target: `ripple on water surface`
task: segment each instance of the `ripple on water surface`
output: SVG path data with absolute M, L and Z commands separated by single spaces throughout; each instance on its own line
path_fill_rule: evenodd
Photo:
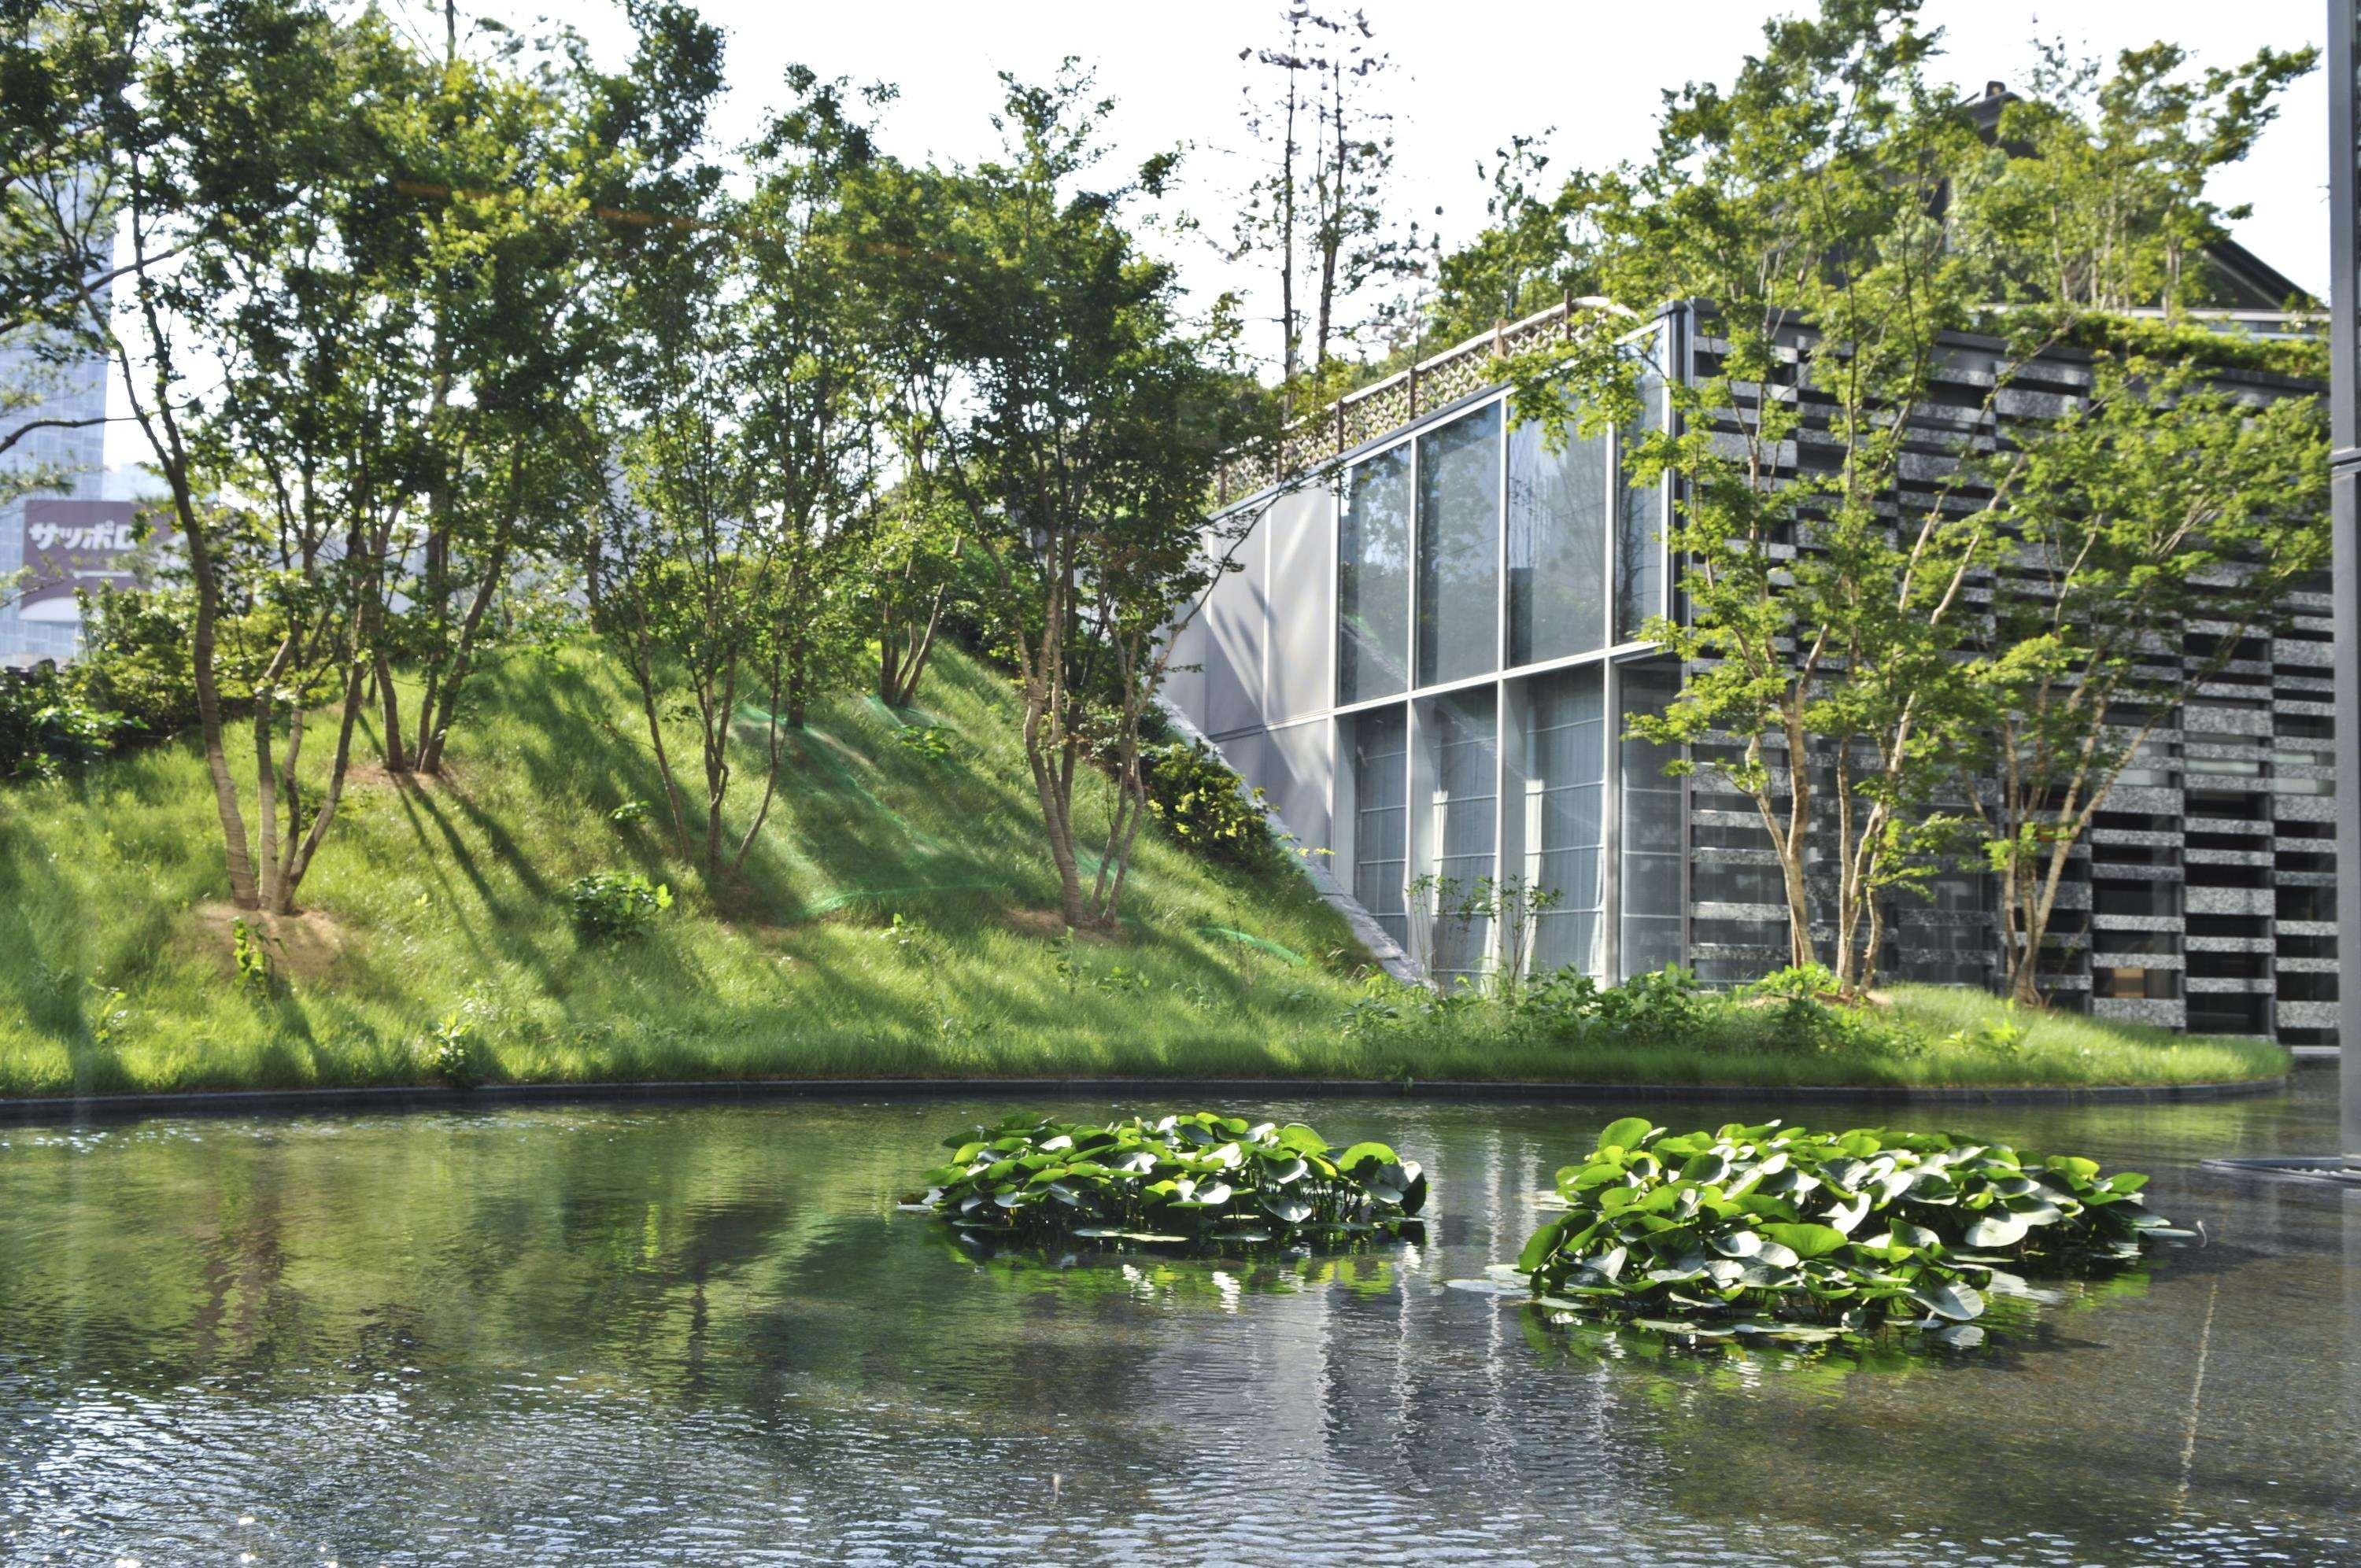
M 1517 1251 L 1556 1166 L 1587 1146 L 1609 1108 L 1334 1102 L 1247 1106 L 1397 1144 L 1433 1173 L 1434 1206 L 1424 1242 L 1315 1262 L 977 1258 L 893 1202 L 946 1132 L 1007 1109 L 1003 1103 L 530 1109 L 471 1114 L 161 1122 L 0 1133 L 0 1561 L 307 1563 L 1296 1562 L 1316 1548 L 1425 1562 L 2306 1562 L 2361 1558 L 2361 1198 L 2204 1173 L 2200 1158 L 2329 1147 L 2334 1108 L 2317 1078 L 2283 1099 L 2188 1106 L 1947 1110 L 1912 1118 L 2151 1170 L 2155 1207 L 2206 1234 L 2138 1274 L 2033 1313 L 1983 1354 L 1873 1370 L 1783 1354 L 1670 1359 L 1587 1353 L 1488 1298 L 1442 1288 Z M 1661 1106 L 1674 1125 L 1775 1113 Z M 1789 1108 L 1789 1120 L 1850 1125 L 1858 1111 Z

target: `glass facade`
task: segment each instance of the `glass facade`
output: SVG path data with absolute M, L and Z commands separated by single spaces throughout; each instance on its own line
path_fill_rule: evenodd
M 1629 732 L 1633 717 L 1662 712 L 1680 690 L 1678 665 L 1667 661 L 1618 666 L 1620 795 L 1619 802 L 1620 938 L 1618 967 L 1624 978 L 1679 961 L 1684 951 L 1683 829 L 1681 780 L 1665 775 L 1664 767 L 1678 757 L 1680 749 L 1631 738 Z
M 1550 452 L 1539 424 L 1522 424 L 1508 435 L 1506 555 L 1508 576 L 1509 663 L 1514 666 L 1592 652 L 1607 643 L 1608 527 L 1611 483 L 1611 459 L 1608 436 L 1570 437 L 1562 451 Z
M 1488 685 L 1435 698 L 1422 711 L 1422 737 L 1428 754 L 1422 773 L 1433 781 L 1418 849 L 1422 872 L 1433 875 L 1431 970 L 1439 978 L 1477 978 L 1483 973 L 1491 933 L 1488 920 L 1455 916 L 1452 908 L 1477 893 L 1478 881 L 1493 876 L 1497 847 L 1499 768 L 1495 688 Z
M 1421 685 L 1440 684 L 1487 674 L 1499 668 L 1501 404 L 1494 403 L 1420 436 L 1417 443 L 1418 496 L 1418 677 Z
M 1353 466 L 1345 477 L 1338 529 L 1338 703 L 1343 704 L 1404 693 L 1409 685 L 1410 546 L 1411 501 L 1411 447 L 1405 443 Z
M 1408 737 L 1405 709 L 1398 706 L 1359 713 L 1346 719 L 1354 806 L 1352 884 L 1355 897 L 1398 944 L 1408 946 L 1410 937 L 1405 903 L 1405 872 L 1407 861 Z
M 1531 965 L 1537 974 L 1572 966 L 1595 978 L 1605 978 L 1604 871 L 1607 778 L 1607 728 L 1604 697 L 1604 666 L 1596 663 L 1535 677 L 1526 686 L 1523 877 L 1530 890 L 1556 894 L 1557 904 L 1537 916 Z
M 1327 833 L 1335 870 L 1411 959 L 1379 945 L 1396 974 L 1484 978 L 1507 960 L 1619 981 L 1684 961 L 1712 985 L 1750 981 L 1789 959 L 1786 881 L 1755 802 L 1714 771 L 1744 754 L 1730 736 L 1679 749 L 1631 739 L 1630 725 L 1677 699 L 1683 666 L 1643 640 L 1650 622 L 1686 612 L 1673 483 L 1631 486 L 1634 452 L 1657 432 L 1680 429 L 1682 367 L 1713 356 L 1678 308 L 1622 339 L 1638 399 L 1616 428 L 1552 444 L 1540 428 L 1516 426 L 1489 360 L 1473 353 L 1422 365 L 1440 409 L 1344 455 L 1334 486 L 1262 493 L 1268 539 L 1243 601 L 1274 629 L 1263 637 L 1198 634 L 1172 663 L 1253 784 L 1268 792 L 1309 846 Z M 2157 721 L 2067 874 L 2043 975 L 2058 1004 L 2169 1027 L 2230 1014 L 2295 1044 L 2331 1043 L 2340 1016 L 2333 928 L 2339 903 L 2334 744 L 2361 723 L 2330 707 L 2361 686 L 2342 679 L 2329 580 L 2315 576 L 2289 589 L 2283 623 L 2234 636 L 2197 620 L 2156 657 L 2231 661 L 2181 712 L 2111 712 L 2117 726 Z M 1884 899 L 1881 971 L 1908 981 L 1989 984 L 2003 948 L 1991 874 L 1945 870 L 1917 891 Z M 1513 933 L 1451 911 L 1488 876 L 1548 896 L 1553 906 Z M 1416 406 L 1415 386 L 1334 408 L 1334 444 Z M 1815 743 L 1799 762 L 1832 812 L 1828 748 Z M 1805 870 L 1823 916 L 1833 871 L 1820 851 Z M 1693 781 L 1664 773 L 1682 755 L 1706 770 Z M 1261 707 L 1239 719 L 1224 701 L 1242 692 Z
M 1661 483 L 1636 487 L 1621 484 L 1618 510 L 1619 527 L 1616 552 L 1616 642 L 1637 641 L 1648 618 L 1664 612 L 1664 496 Z M 1642 412 L 1637 426 L 1625 433 L 1627 442 L 1664 426 L 1665 396 L 1658 349 L 1651 345 L 1642 375 L 1641 392 Z
M 1619 740 L 1622 712 L 1658 708 L 1678 689 L 1675 666 L 1656 661 L 1611 673 L 1605 653 L 1664 608 L 1662 493 L 1623 486 L 1616 455 L 1627 434 L 1572 435 L 1554 451 L 1538 425 L 1510 427 L 1505 403 L 1494 400 L 1349 464 L 1337 485 L 1337 707 L 1408 697 L 1338 717 L 1337 740 L 1351 781 L 1352 889 L 1378 923 L 1437 979 L 1479 979 L 1498 958 L 1488 922 L 1452 912 L 1486 878 L 1517 877 L 1557 902 L 1535 921 L 1528 960 L 1535 973 L 1571 966 L 1603 981 L 1677 960 L 1683 950 L 1680 785 L 1662 773 L 1666 751 Z M 1665 400 L 1652 354 L 1645 388 L 1650 423 L 1665 418 Z M 1559 664 L 1514 681 L 1485 680 L 1502 670 Z

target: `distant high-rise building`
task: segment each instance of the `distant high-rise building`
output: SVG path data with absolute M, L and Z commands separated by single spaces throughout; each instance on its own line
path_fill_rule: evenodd
M 0 580 L 10 583 L 29 564 L 35 570 L 31 584 L 0 594 L 0 664 L 71 658 L 80 642 L 80 617 L 73 588 L 77 580 L 87 580 L 114 551 L 84 547 L 93 541 L 124 536 L 132 509 L 104 499 L 106 412 L 108 362 L 95 352 L 58 359 L 22 341 L 0 343 L 0 388 L 34 400 L 0 415 L 10 429 L 49 420 L 0 456 L 0 474 L 43 476 L 42 485 L 20 495 L 15 483 L 0 485 Z

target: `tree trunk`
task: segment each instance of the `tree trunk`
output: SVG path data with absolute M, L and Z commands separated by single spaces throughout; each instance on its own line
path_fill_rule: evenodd
M 1298 368 L 1298 356 L 1293 267 L 1295 224 L 1296 181 L 1294 177 L 1295 127 L 1298 100 L 1295 65 L 1290 63 L 1281 161 L 1281 323 L 1283 337 L 1282 378 L 1283 396 L 1290 396 Z
M 410 771 L 411 761 L 404 745 L 401 709 L 390 661 L 381 645 L 373 651 L 375 683 L 380 700 L 382 730 L 381 748 L 385 768 L 390 773 L 399 773 Z
M 484 576 L 464 619 L 447 666 L 430 686 L 427 702 L 423 705 L 418 770 L 428 774 L 439 773 L 448 729 L 454 721 L 458 695 L 469 674 L 478 633 L 504 572 L 510 543 L 508 528 L 503 527 L 487 561 Z
M 880 699 L 886 707 L 897 708 L 914 706 L 923 673 L 938 636 L 946 601 L 946 588 L 937 587 L 925 623 L 904 634 L 893 626 L 890 618 L 880 640 L 881 660 Z
M 215 660 L 218 582 L 212 556 L 185 491 L 185 481 L 176 474 L 173 483 L 197 591 L 192 641 L 192 663 L 203 745 L 224 838 L 232 901 L 242 909 L 260 908 L 260 891 L 236 783 L 227 763 Z

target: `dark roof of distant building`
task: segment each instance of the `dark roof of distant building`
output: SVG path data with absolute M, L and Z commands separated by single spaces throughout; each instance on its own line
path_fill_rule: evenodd
M 2285 308 L 2290 301 L 2310 302 L 2309 292 L 2235 239 L 2226 236 L 2205 248 L 2221 296 L 2214 303 L 2233 309 L 2276 311 Z M 1967 101 L 1965 106 L 1974 126 L 1988 139 L 1995 137 L 2002 114 L 2008 104 L 2024 101 L 2001 81 L 1988 81 L 1982 94 Z

